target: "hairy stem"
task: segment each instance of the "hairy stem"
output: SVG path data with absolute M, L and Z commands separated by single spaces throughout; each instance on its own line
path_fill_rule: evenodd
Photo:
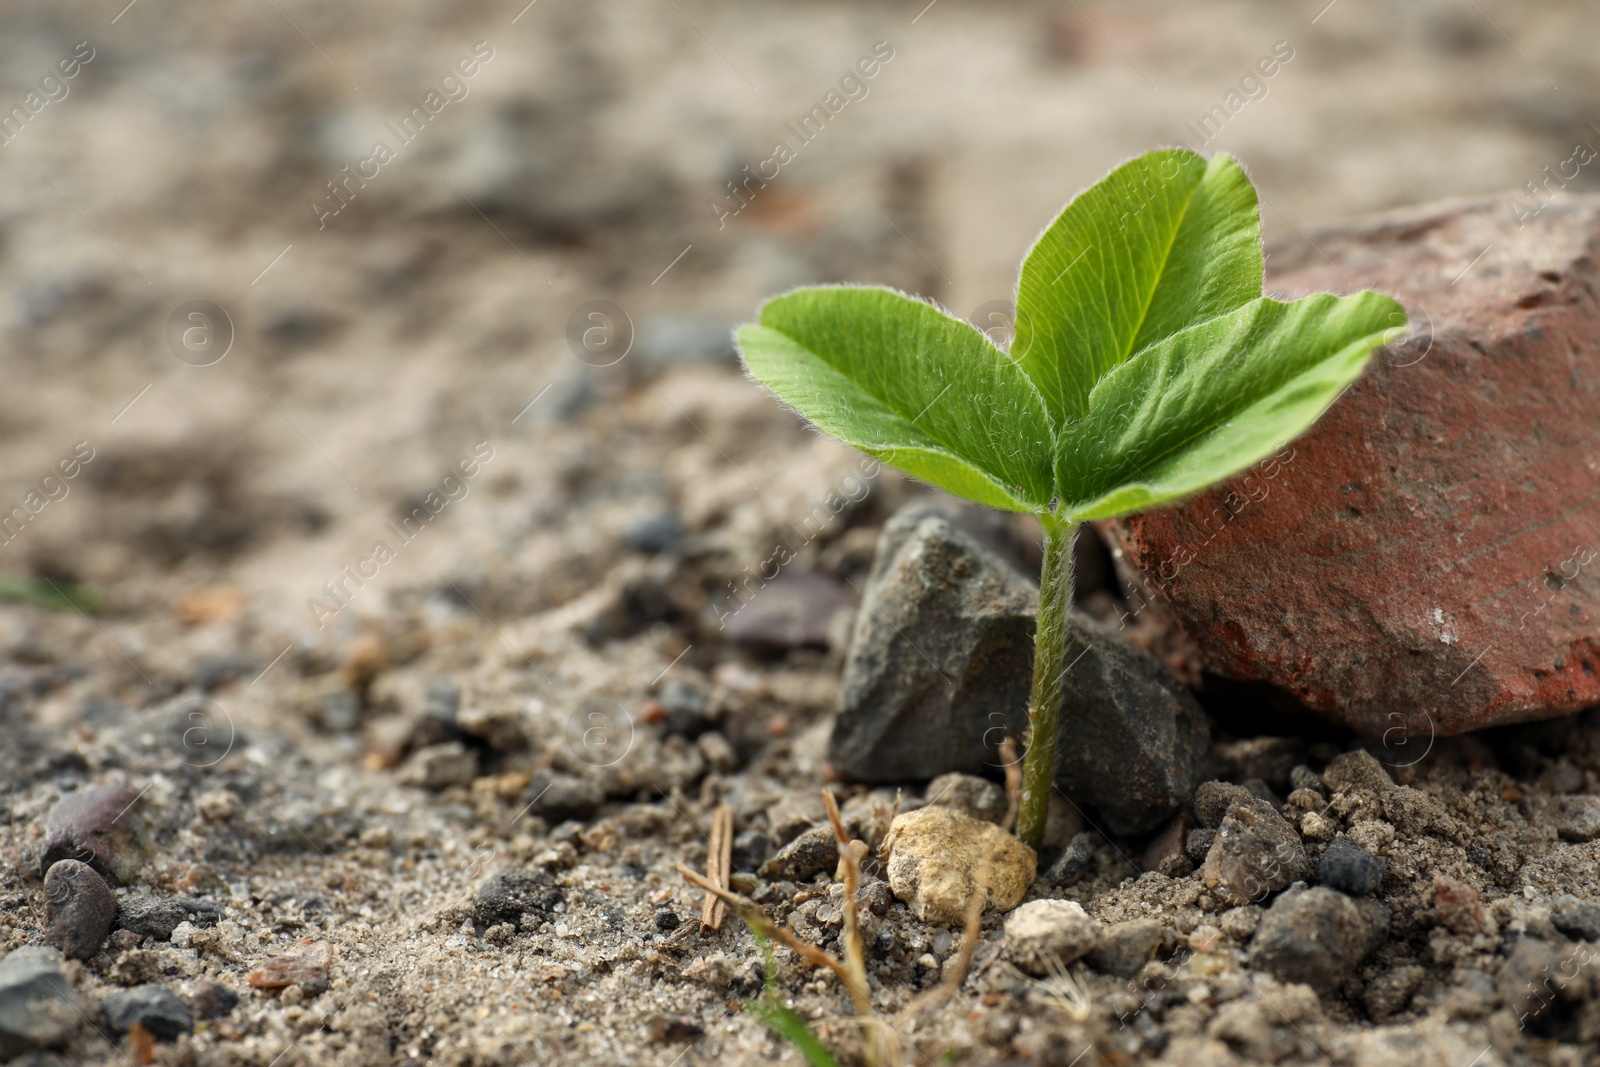
M 1044 551 L 1036 629 L 1033 677 L 1029 711 L 1029 736 L 1024 760 L 1017 837 L 1036 851 L 1042 844 L 1056 764 L 1056 749 L 1067 640 L 1067 621 L 1072 602 L 1073 574 L 1073 550 L 1078 524 L 1070 521 L 1062 522 L 1045 518 L 1044 525 Z

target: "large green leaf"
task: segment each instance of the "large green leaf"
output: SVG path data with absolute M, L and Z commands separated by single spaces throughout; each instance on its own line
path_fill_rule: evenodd
M 1163 150 L 1131 160 L 1073 200 L 1035 243 L 1021 268 L 1013 349 L 1005 354 L 974 328 L 924 302 L 881 288 L 828 287 L 798 290 L 764 304 L 758 324 L 743 327 L 738 338 L 749 372 L 816 426 L 912 475 L 982 504 L 1036 513 L 1050 522 L 1113 517 L 1180 498 L 1242 471 L 1302 432 L 1359 376 L 1375 348 L 1406 320 L 1398 304 L 1380 294 L 1316 295 L 1289 304 L 1263 298 L 1259 217 L 1254 190 L 1238 163 L 1222 155 L 1208 161 L 1187 150 Z
M 1040 512 L 1048 509 L 1055 489 L 1051 461 L 1054 432 L 1039 395 L 1025 374 L 979 330 L 923 302 L 885 288 L 823 287 L 798 290 L 765 303 L 758 325 L 746 325 L 738 337 L 748 371 L 782 400 L 820 428 L 867 453 L 960 496 L 1005 509 Z
M 1263 264 L 1256 193 L 1237 162 L 1221 154 L 1208 162 L 1186 149 L 1152 152 L 1123 165 L 1075 198 L 1042 234 L 1024 260 L 1019 281 L 1012 353 L 1041 389 L 1058 423 L 1085 416 L 1091 390 L 1103 375 L 1141 349 L 1191 325 L 1224 314 L 1261 295 Z
M 1363 370 L 1372 351 L 1405 315 L 1393 299 L 1369 291 L 1342 298 L 1320 293 L 1288 304 L 1262 297 L 1227 315 L 1185 329 L 1144 350 L 1106 375 L 1092 391 L 1087 418 L 1063 430 L 1056 460 L 1063 512 L 1081 520 L 1125 514 L 1188 495 L 1249 467 L 1307 429 Z

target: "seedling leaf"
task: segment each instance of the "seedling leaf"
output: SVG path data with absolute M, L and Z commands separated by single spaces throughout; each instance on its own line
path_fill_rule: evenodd
M 1091 390 L 1104 374 L 1143 348 L 1189 326 L 1226 313 L 1262 295 L 1263 262 L 1258 213 L 1253 187 L 1236 161 L 1221 155 L 1208 162 L 1190 151 L 1168 150 L 1151 152 L 1120 167 L 1075 198 L 1043 232 L 1025 258 L 1019 277 L 1013 353 L 1045 396 L 1058 423 L 1079 419 L 1087 412 Z
M 1142 351 L 1104 376 L 1092 392 L 1088 417 L 1064 430 L 1056 466 L 1064 511 L 1081 520 L 1123 515 L 1186 496 L 1243 470 L 1304 432 L 1362 371 L 1373 348 L 1402 313 L 1392 299 L 1370 291 L 1343 298 L 1321 293 L 1290 303 L 1260 298 L 1229 314 L 1183 330 Z
M 882 287 L 822 287 L 799 290 L 766 302 L 758 324 L 740 329 L 739 344 L 749 371 L 781 399 L 820 428 L 859 449 L 953 493 L 1001 509 L 1038 512 L 1047 510 L 1053 495 L 1053 429 L 1037 391 L 1023 371 L 982 332 L 929 304 Z

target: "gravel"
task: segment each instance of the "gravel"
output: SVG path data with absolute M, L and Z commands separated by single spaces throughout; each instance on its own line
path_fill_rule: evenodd
M 118 913 L 117 899 L 97 872 L 87 864 L 70 858 L 54 862 L 45 875 L 43 889 L 54 940 L 68 958 L 89 959 L 96 955 L 108 936 Z
M 193 1020 L 189 1008 L 177 994 L 165 986 L 151 983 L 111 994 L 102 1002 L 102 1010 L 109 1026 L 114 1032 L 123 1033 L 136 1023 L 159 1040 L 171 1042 L 193 1029 Z

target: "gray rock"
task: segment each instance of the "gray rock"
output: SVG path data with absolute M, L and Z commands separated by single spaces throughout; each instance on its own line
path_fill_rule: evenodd
M 1015 909 L 1005 920 L 1005 952 L 1008 959 L 1020 969 L 1035 976 L 1049 975 L 1052 961 L 1063 967 L 1083 957 L 1098 945 L 1104 928 L 1101 923 L 1089 916 L 1077 902 L 1057 899 L 1043 899 L 1029 902 Z
M 1427 973 L 1423 967 L 1413 964 L 1393 967 L 1380 973 L 1368 981 L 1363 994 L 1363 1002 L 1370 1016 L 1376 1021 L 1384 1020 L 1408 1008 L 1412 997 L 1420 987 Z
M 1600 836 L 1600 797 L 1584 795 L 1558 797 L 1551 806 L 1550 813 L 1558 833 L 1563 840 L 1574 842 L 1588 842 Z
M 142 937 L 150 937 L 166 941 L 181 922 L 189 921 L 200 927 L 212 925 L 220 918 L 221 908 L 212 901 L 191 897 L 130 896 L 122 899 L 118 904 L 117 925 Z
M 196 1019 L 203 1020 L 219 1018 L 228 1014 L 239 1002 L 239 995 L 230 988 L 211 981 L 201 981 L 195 985 L 190 1002 L 193 1015 Z
M 1306 876 L 1309 868 L 1299 835 L 1271 805 L 1247 793 L 1233 800 L 1229 806 L 1206 857 L 1202 872 L 1205 883 L 1219 899 L 1230 906 L 1260 902 L 1273 893 Z
M 813 827 L 792 840 L 761 866 L 760 873 L 764 878 L 797 882 L 805 882 L 824 872 L 835 870 L 839 859 L 836 837 L 828 825 Z
M 1506 1006 L 1517 1019 L 1519 1028 L 1542 1032 L 1548 1029 L 1564 1004 L 1582 997 L 1585 975 L 1551 945 L 1533 937 L 1522 937 L 1509 951 L 1496 977 L 1496 985 Z
M 458 741 L 450 741 L 442 743 L 430 745 L 413 752 L 399 772 L 399 781 L 435 792 L 453 785 L 468 785 L 477 774 L 477 755 Z
M 1202 864 L 1217 836 L 1217 832 L 1214 828 L 1200 827 L 1190 831 L 1185 842 L 1185 853 L 1196 864 Z
M 1370 899 L 1358 901 L 1328 888 L 1294 888 L 1282 894 L 1264 914 L 1249 947 L 1248 966 L 1269 972 L 1283 981 L 1304 983 L 1325 994 L 1337 990 L 1351 977 L 1357 964 L 1382 941 L 1387 931 L 1388 909 L 1379 902 Z
M 1074 836 L 1057 860 L 1048 868 L 1044 876 L 1045 883 L 1053 889 L 1070 887 L 1082 878 L 1094 861 L 1094 846 L 1097 835 L 1091 832 L 1083 832 Z
M 1560 894 L 1553 899 L 1551 905 L 1551 922 L 1558 930 L 1572 937 L 1591 942 L 1600 943 L 1600 904 L 1580 898 L 1572 894 Z
M 549 874 L 517 868 L 505 868 L 498 872 L 479 887 L 474 900 L 474 919 L 485 927 L 505 923 L 520 926 L 526 916 L 537 923 L 549 918 L 556 904 L 562 902 L 564 894 Z
M 835 615 L 851 609 L 852 596 L 847 587 L 826 575 L 796 566 L 783 572 L 753 591 L 752 597 L 723 618 L 725 632 L 730 640 L 744 645 L 773 650 L 801 647 L 827 647 Z
M 940 776 L 929 783 L 925 795 L 928 803 L 952 808 L 977 819 L 997 824 L 1002 823 L 1009 805 L 1003 788 L 987 779 L 957 772 Z
M 138 808 L 140 792 L 123 783 L 106 783 L 85 788 L 65 796 L 54 805 L 47 817 L 40 871 L 42 876 L 56 861 L 70 858 L 86 862 L 113 885 L 131 881 L 148 847 L 148 832 Z
M 1381 888 L 1385 865 L 1382 858 L 1362 848 L 1346 835 L 1339 833 L 1328 846 L 1318 864 L 1318 879 L 1325 886 L 1355 896 L 1366 896 L 1376 893 Z
M 1097 944 L 1087 954 L 1089 965 L 1104 973 L 1126 978 L 1136 975 L 1154 956 L 1164 937 L 1164 926 L 1157 920 L 1145 918 L 1113 924 L 1102 930 Z
M 1037 585 L 954 524 L 932 504 L 913 503 L 886 523 L 865 589 L 867 609 L 858 611 L 844 674 L 841 710 L 830 741 L 829 758 L 843 776 L 872 783 L 923 780 L 951 771 L 985 775 L 1001 765 L 997 748 L 1003 736 L 1025 737 Z M 1196 701 L 1157 661 L 1096 621 L 1075 614 L 1069 618 L 1069 671 L 1064 689 L 1057 782 L 1070 796 L 1097 807 L 1110 831 L 1131 834 L 1151 830 L 1189 801 L 1209 751 L 1208 722 Z
M 0 960 L 0 1058 L 10 1059 L 31 1050 L 63 1046 L 84 1022 L 82 1007 L 64 971 L 61 954 L 50 948 L 30 946 L 17 949 Z
M 580 776 L 544 771 L 535 774 L 530 785 L 531 800 L 529 810 L 552 823 L 568 820 L 586 821 L 594 815 L 605 801 L 604 790 L 598 781 Z
M 46 873 L 43 886 L 48 920 L 51 926 L 53 940 L 68 958 L 90 959 L 97 953 L 109 935 L 118 912 L 118 902 L 102 877 L 88 864 L 73 859 L 63 859 L 52 865 Z
M 1220 826 L 1229 806 L 1237 799 L 1253 795 L 1244 786 L 1218 781 L 1207 781 L 1198 786 L 1193 796 L 1193 805 L 1196 817 L 1202 828 L 1215 829 Z
M 109 1027 L 116 1032 L 123 1033 L 137 1023 L 157 1039 L 170 1042 L 193 1030 L 193 1021 L 189 1009 L 173 991 L 162 985 L 152 983 L 113 993 L 106 997 L 102 1004 L 102 1009 Z

